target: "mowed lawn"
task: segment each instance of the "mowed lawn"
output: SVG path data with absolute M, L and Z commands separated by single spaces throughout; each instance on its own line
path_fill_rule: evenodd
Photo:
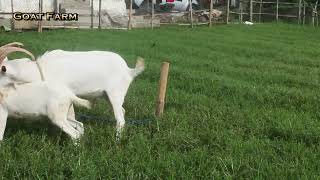
M 85 134 L 78 147 L 74 146 L 71 140 L 59 130 L 52 131 L 53 126 L 46 123 L 36 122 L 32 124 L 9 121 L 4 140 L 0 147 L 0 176 L 5 179 L 19 178 L 38 179 L 157 179 L 207 179 L 216 178 L 237 179 L 242 178 L 275 179 L 320 179 L 320 173 L 320 42 L 320 29 L 283 24 L 264 24 L 251 26 L 237 25 L 224 25 L 211 28 L 199 27 L 193 29 L 185 27 L 172 27 L 156 29 L 141 29 L 129 31 L 103 30 L 66 30 L 44 31 L 41 35 L 35 32 L 13 33 L 0 33 L 0 44 L 15 41 L 23 42 L 26 48 L 38 55 L 52 49 L 77 50 L 106 50 L 118 53 L 125 59 L 130 67 L 134 67 L 137 55 L 145 58 L 146 68 L 145 72 L 137 77 L 130 87 L 124 104 L 127 122 L 137 120 L 142 124 L 134 125 L 128 123 L 123 137 L 120 143 L 115 142 L 115 124 L 111 106 L 103 100 L 97 102 L 92 110 L 76 109 L 79 114 L 104 117 L 105 121 L 100 119 L 82 120 L 85 125 Z M 165 112 L 160 119 L 154 117 L 154 108 L 157 95 L 161 61 L 170 61 L 170 71 Z M 11 58 L 22 57 L 15 54 Z M 144 123 L 151 119 L 151 123 Z

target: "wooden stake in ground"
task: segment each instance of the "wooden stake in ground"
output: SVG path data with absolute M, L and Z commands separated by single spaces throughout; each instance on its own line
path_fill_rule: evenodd
M 193 13 L 192 2 L 193 1 L 189 0 L 189 5 L 190 19 L 191 26 L 193 29 Z
M 42 13 L 43 9 L 43 0 L 39 0 L 39 13 Z M 42 30 L 42 22 L 40 19 L 38 22 L 38 32 L 40 32 L 41 34 Z
M 229 22 L 230 8 L 230 0 L 227 0 L 227 7 L 226 12 L 227 10 L 226 15 L 226 24 L 230 23 Z
M 159 93 L 157 102 L 155 115 L 158 117 L 162 115 L 164 111 L 165 100 L 166 94 L 167 85 L 169 70 L 169 63 L 167 62 L 163 62 L 161 68 L 161 72 L 159 86 Z
M 130 30 L 131 30 L 132 26 L 132 2 L 133 4 L 132 0 L 130 0 L 130 4 L 129 7 L 130 5 L 129 10 L 129 17 L 127 29 Z
M 212 25 L 212 19 L 213 5 L 213 0 L 210 0 L 210 10 L 209 14 L 210 12 L 209 17 L 209 27 L 213 26 Z

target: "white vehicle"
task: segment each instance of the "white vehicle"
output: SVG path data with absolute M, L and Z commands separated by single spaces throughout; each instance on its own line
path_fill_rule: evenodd
M 168 4 L 174 5 L 173 8 L 173 10 L 180 11 L 185 11 L 189 10 L 189 0 L 157 0 L 157 1 L 156 5 L 157 3 L 160 7 L 161 6 Z M 136 0 L 134 1 L 137 6 L 140 7 L 144 1 L 145 0 Z M 199 4 L 197 0 L 190 0 L 192 1 L 192 5 L 194 6 L 198 6 Z

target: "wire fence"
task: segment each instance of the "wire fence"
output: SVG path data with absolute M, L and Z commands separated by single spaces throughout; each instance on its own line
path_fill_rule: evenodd
M 273 1 L 269 0 L 270 1 L 254 0 L 240 0 L 238 6 L 230 7 L 230 22 L 241 22 L 245 21 L 256 22 L 263 23 L 261 22 L 279 21 L 292 22 L 300 24 L 310 24 L 314 26 L 318 26 L 318 4 L 309 4 L 301 0 L 297 0 L 297 2 L 288 2 L 277 0 Z
M 44 28 L 71 28 L 126 29 L 146 27 L 151 27 L 151 28 L 168 25 L 183 25 L 193 27 L 199 25 L 206 25 L 210 26 L 221 23 L 232 23 L 236 22 L 241 23 L 245 21 L 264 23 L 262 22 L 279 21 L 296 22 L 300 24 L 311 24 L 318 27 L 318 3 L 313 4 L 309 4 L 302 0 L 295 0 L 298 2 L 286 2 L 282 0 L 139 0 L 127 0 L 123 1 L 105 0 L 66 0 L 62 1 L 56 0 L 0 0 L 0 26 L 10 26 L 12 30 L 21 29 L 33 29 L 38 28 L 39 33 Z M 80 16 L 77 21 L 17 21 L 13 19 L 13 12 L 36 13 L 46 12 L 67 13 L 76 13 Z

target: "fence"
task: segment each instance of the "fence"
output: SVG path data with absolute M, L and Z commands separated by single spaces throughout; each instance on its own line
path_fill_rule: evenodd
M 103 0 L 82 0 L 78 9 L 73 9 L 65 4 L 66 7 L 62 7 L 62 5 L 57 3 L 57 0 L 53 0 L 54 4 L 53 10 L 48 6 L 47 1 L 40 0 L 20 1 L 22 3 L 14 3 L 14 0 L 2 0 L 10 2 L 10 8 L 1 9 L 0 14 L 0 23 L 4 24 L 9 22 L 12 29 L 20 29 L 23 23 L 15 21 L 12 17 L 14 12 L 20 11 L 30 13 L 39 12 L 39 13 L 51 11 L 60 12 L 75 12 L 79 14 L 79 22 L 49 22 L 45 21 L 31 22 L 30 28 L 37 28 L 39 32 L 42 32 L 42 28 L 96 28 L 100 29 L 110 27 L 120 29 L 128 29 L 142 27 L 149 27 L 153 28 L 157 26 L 168 25 L 185 25 L 193 27 L 197 25 L 206 25 L 211 26 L 218 23 L 243 22 L 243 21 L 260 22 L 287 20 L 296 21 L 300 24 L 305 24 L 309 23 L 314 26 L 318 26 L 318 3 L 312 4 L 308 4 L 302 0 L 297 0 L 297 2 L 283 2 L 279 0 L 238 0 L 209 0 L 209 3 L 198 4 L 198 6 L 187 6 L 175 8 L 167 4 L 156 3 L 156 0 L 146 0 L 137 8 L 132 0 L 128 0 L 125 5 L 127 10 L 125 15 L 121 16 L 110 17 L 110 14 L 105 13 L 116 6 L 122 7 L 124 4 L 115 4 L 111 7 Z M 188 0 L 187 4 L 194 4 L 194 0 Z M 285 9 L 288 13 L 282 13 L 283 9 Z
M 27 6 L 26 7 L 26 3 L 16 3 L 12 0 L 5 0 L 7 1 L 2 1 L 6 4 L 10 4 L 10 6 L 5 6 L 0 4 L 0 7 L 2 7 L 2 11 L 0 11 L 0 17 L 2 17 L 1 21 L 0 22 L 3 24 L 8 26 L 9 23 L 13 30 L 16 27 L 14 26 L 18 26 L 22 25 L 23 22 L 17 23 L 15 23 L 12 17 L 13 13 L 16 12 L 25 12 L 25 9 L 28 8 L 29 12 L 32 13 L 37 13 L 42 11 L 42 5 L 40 0 L 33 0 L 29 1 Z M 37 26 L 41 26 L 41 22 L 36 22 L 35 23 L 40 25 Z M 33 25 L 29 24 L 34 27 L 34 23 Z
M 210 7 L 210 3 L 204 4 L 200 4 L 190 0 L 186 1 L 176 1 L 176 6 L 170 3 L 164 4 L 166 3 L 156 3 L 155 0 L 151 1 L 146 0 L 139 8 L 133 11 L 133 18 L 139 17 L 143 17 L 147 22 L 149 19 L 152 28 L 157 25 L 185 25 L 193 27 L 193 26 L 200 25 L 216 23 L 223 23 L 224 21 L 223 15 L 221 17 L 222 11 L 219 9 L 222 9 L 226 6 L 217 0 L 213 1 L 212 2 Z M 130 1 L 128 7 L 132 7 L 131 6 L 132 1 Z M 192 3 L 192 6 L 188 5 Z
M 233 22 L 237 18 L 239 22 L 243 22 L 243 19 L 247 19 L 248 21 L 255 22 L 259 22 L 259 23 L 263 21 L 263 16 L 269 16 L 264 18 L 266 21 L 275 20 L 277 23 L 279 20 L 288 21 L 295 21 L 299 24 L 305 24 L 309 21 L 313 26 L 318 26 L 318 3 L 313 4 L 307 4 L 305 1 L 299 0 L 295 3 L 291 2 L 283 2 L 278 0 L 274 1 L 266 1 L 258 0 L 256 1 L 252 0 L 246 1 L 248 0 L 239 0 L 239 6 L 231 8 L 229 7 L 226 8 L 231 9 L 230 12 L 231 15 L 235 15 L 238 17 L 233 17 Z M 247 6 L 249 8 L 243 8 Z M 292 14 L 288 14 L 289 11 Z M 280 12 L 285 11 L 286 12 Z
M 116 17 L 116 21 L 105 15 L 106 9 L 114 7 L 107 6 L 105 0 L 91 0 L 81 1 L 82 4 L 88 3 L 85 10 L 83 5 L 78 9 L 67 9 L 65 8 L 55 0 L 55 5 L 54 10 L 50 10 L 47 4 L 42 0 L 20 1 L 23 2 L 29 2 L 27 3 L 21 3 L 16 0 L 11 0 L 10 6 L 10 10 L 7 9 L 6 11 L 0 10 L 0 18 L 10 19 L 12 29 L 18 29 L 22 26 L 16 27 L 14 25 L 19 23 L 11 17 L 14 12 L 20 12 L 30 13 L 39 12 L 39 13 L 51 11 L 60 12 L 77 12 L 79 16 L 79 20 L 78 24 L 69 22 L 45 22 L 47 21 L 38 22 L 38 29 L 40 33 L 43 28 L 78 28 L 82 27 L 87 28 L 107 28 L 108 25 L 112 26 L 115 24 L 120 28 L 130 29 L 137 27 L 150 27 L 152 28 L 156 26 L 172 24 L 187 25 L 195 26 L 196 25 L 209 24 L 213 22 L 224 22 L 223 18 L 210 16 L 211 13 L 209 14 L 210 7 L 200 6 L 202 7 L 196 9 L 188 7 L 178 9 L 172 9 L 175 11 L 169 11 L 163 10 L 168 7 L 157 5 L 155 1 L 144 1 L 143 7 L 134 9 L 135 3 L 131 0 L 125 3 L 128 11 L 126 17 Z M 216 3 L 211 7 L 211 12 L 215 6 L 225 7 L 224 5 L 215 0 Z M 30 24 L 30 28 L 35 26 L 35 22 Z M 188 0 L 190 4 L 191 0 Z

